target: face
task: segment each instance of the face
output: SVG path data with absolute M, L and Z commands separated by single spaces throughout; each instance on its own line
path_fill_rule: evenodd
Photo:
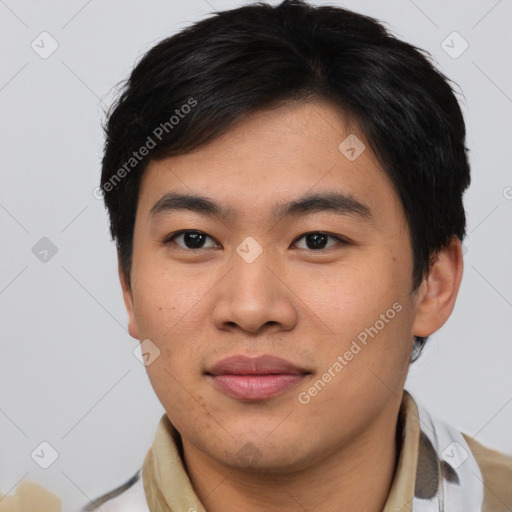
M 407 224 L 399 198 L 359 130 L 344 125 L 342 115 L 328 104 L 318 101 L 291 105 L 255 113 L 211 143 L 191 153 L 151 163 L 142 178 L 134 232 L 131 289 L 123 285 L 131 335 L 140 340 L 148 339 L 161 352 L 147 367 L 149 379 L 166 412 L 188 446 L 225 465 L 286 471 L 305 467 L 349 445 L 357 437 L 396 413 L 396 396 L 402 392 L 412 348 L 417 301 L 412 289 L 413 258 Z M 347 143 L 339 147 L 350 133 L 367 147 Z M 179 195 L 199 196 L 208 201 L 186 200 Z

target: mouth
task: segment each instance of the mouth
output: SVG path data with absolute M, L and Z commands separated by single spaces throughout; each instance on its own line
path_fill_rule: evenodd
M 264 355 L 256 357 L 238 355 L 223 359 L 207 370 L 206 374 L 216 389 L 229 397 L 244 401 L 254 401 L 270 399 L 301 383 L 311 372 L 304 368 L 299 367 L 284 359 L 269 355 Z

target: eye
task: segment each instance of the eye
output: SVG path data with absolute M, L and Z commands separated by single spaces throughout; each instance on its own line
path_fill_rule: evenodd
M 172 235 L 164 240 L 163 243 L 166 246 L 172 243 L 176 243 L 180 248 L 185 249 L 190 249 L 194 250 L 215 247 L 215 243 L 209 245 L 205 245 L 205 240 L 207 239 L 214 240 L 210 236 L 200 231 L 194 230 L 183 230 Z M 178 240 L 180 241 L 178 244 Z
M 337 236 L 331 235 L 327 233 L 321 232 L 310 232 L 312 233 L 307 233 L 298 238 L 294 245 L 300 249 L 304 249 L 319 250 L 329 248 L 335 245 L 347 243 L 344 240 Z M 300 247 L 297 241 L 305 239 L 306 247 Z M 329 244 L 329 238 L 338 242 Z

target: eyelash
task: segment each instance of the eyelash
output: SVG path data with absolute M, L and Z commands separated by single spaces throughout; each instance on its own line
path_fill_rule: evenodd
M 293 244 L 296 244 L 300 240 L 308 235 L 323 235 L 338 241 L 338 243 L 334 246 L 318 249 L 312 249 L 306 248 L 306 250 L 313 252 L 320 252 L 341 245 L 347 245 L 349 241 L 337 235 L 322 231 L 312 231 L 303 234 L 294 240 Z M 195 233 L 203 235 L 213 240 L 214 238 L 201 231 L 197 230 L 182 230 L 174 233 L 165 238 L 161 243 L 166 247 L 172 244 L 177 245 L 174 239 L 179 236 L 188 233 Z M 196 252 L 203 250 L 213 249 L 211 247 L 204 248 L 202 247 L 194 249 L 190 248 L 182 247 L 178 245 L 181 250 Z

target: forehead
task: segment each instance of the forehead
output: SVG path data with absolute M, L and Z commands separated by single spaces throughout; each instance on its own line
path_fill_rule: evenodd
M 369 208 L 378 215 L 383 210 L 401 208 L 394 188 L 355 122 L 348 124 L 339 110 L 321 101 L 282 106 L 252 113 L 215 140 L 187 154 L 150 162 L 142 178 L 139 199 L 140 211 L 147 215 L 155 204 L 168 190 L 213 198 L 238 214 L 246 213 L 253 216 L 264 211 L 275 213 L 275 205 L 307 194 L 331 192 L 338 192 L 352 197 Z

